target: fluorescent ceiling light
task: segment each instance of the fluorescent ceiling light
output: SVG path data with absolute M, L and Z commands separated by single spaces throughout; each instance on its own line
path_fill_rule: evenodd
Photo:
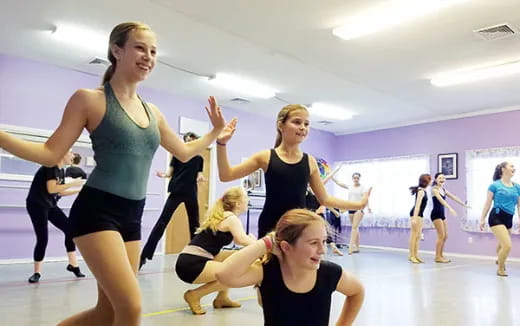
M 352 119 L 353 114 L 342 108 L 335 106 L 327 104 L 321 103 L 313 103 L 308 109 L 311 114 L 316 116 L 334 120 L 345 120 Z
M 343 39 L 348 40 L 369 34 L 398 25 L 440 10 L 459 3 L 469 1 L 469 0 L 401 0 L 388 2 L 387 1 L 383 4 L 353 17 L 349 18 L 346 24 L 333 29 L 334 35 Z
M 63 42 L 68 43 L 68 44 L 99 53 L 105 53 L 108 49 L 108 36 L 88 29 L 77 26 L 72 25 L 60 24 L 52 31 L 52 36 L 56 39 Z
M 254 97 L 263 98 L 270 98 L 275 97 L 276 91 L 273 89 L 259 83 L 233 75 L 228 74 L 224 73 L 217 73 L 215 77 L 209 79 L 210 82 L 214 84 L 223 88 L 229 89 L 240 93 Z
M 438 87 L 442 87 L 465 83 L 469 83 L 487 79 L 496 78 L 509 75 L 520 73 L 520 61 L 517 62 L 505 63 L 497 65 L 477 68 L 460 70 L 449 72 L 439 74 L 431 79 L 431 84 Z

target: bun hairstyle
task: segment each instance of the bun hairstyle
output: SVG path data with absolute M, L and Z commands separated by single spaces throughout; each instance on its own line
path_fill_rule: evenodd
M 300 104 L 289 104 L 282 108 L 278 113 L 276 125 L 277 135 L 274 148 L 278 147 L 281 144 L 282 140 L 282 135 L 278 127 L 279 123 L 285 123 L 290 116 L 293 112 L 302 111 L 308 113 L 308 111 L 306 107 Z

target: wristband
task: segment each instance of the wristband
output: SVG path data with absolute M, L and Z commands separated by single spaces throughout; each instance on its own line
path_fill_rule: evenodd
M 217 139 L 216 144 L 222 146 L 226 146 L 226 143 L 220 143 Z

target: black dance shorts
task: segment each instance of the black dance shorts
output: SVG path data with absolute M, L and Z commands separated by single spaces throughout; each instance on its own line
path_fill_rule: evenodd
M 181 253 L 178 258 L 176 264 L 175 269 L 178 276 L 181 280 L 187 283 L 193 283 L 196 279 L 202 272 L 207 262 L 213 260 L 206 257 L 184 253 Z
M 444 221 L 446 219 L 444 210 L 440 211 L 436 211 L 432 210 L 431 212 L 431 216 L 430 216 L 432 221 L 437 220 L 435 219 L 440 219 Z
M 511 229 L 513 224 L 512 220 L 514 216 L 504 211 L 499 208 L 492 208 L 489 215 L 488 222 L 490 227 L 498 225 L 504 225 L 507 229 Z
M 111 230 L 119 232 L 125 242 L 141 240 L 141 221 L 145 203 L 145 199 L 139 200 L 132 200 L 90 187 L 84 185 L 73 204 L 70 213 L 69 219 L 72 237 L 77 237 L 96 232 Z
M 364 214 L 364 211 L 362 210 L 348 210 L 348 214 L 355 214 L 357 211 L 361 211 L 362 214 Z

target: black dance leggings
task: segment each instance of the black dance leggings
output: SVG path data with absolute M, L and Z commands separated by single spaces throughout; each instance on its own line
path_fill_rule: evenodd
M 70 236 L 68 218 L 59 207 L 48 208 L 28 201 L 26 207 L 31 219 L 36 237 L 36 243 L 33 256 L 34 261 L 38 262 L 43 260 L 48 242 L 48 222 L 50 222 L 65 234 L 65 245 L 67 252 L 75 252 L 75 246 Z
M 190 195 L 170 194 L 167 199 L 164 208 L 158 220 L 154 226 L 144 247 L 141 256 L 151 260 L 152 259 L 158 243 L 163 235 L 172 215 L 180 204 L 184 202 L 187 213 L 189 224 L 189 230 L 192 239 L 199 225 L 199 207 L 196 195 Z

